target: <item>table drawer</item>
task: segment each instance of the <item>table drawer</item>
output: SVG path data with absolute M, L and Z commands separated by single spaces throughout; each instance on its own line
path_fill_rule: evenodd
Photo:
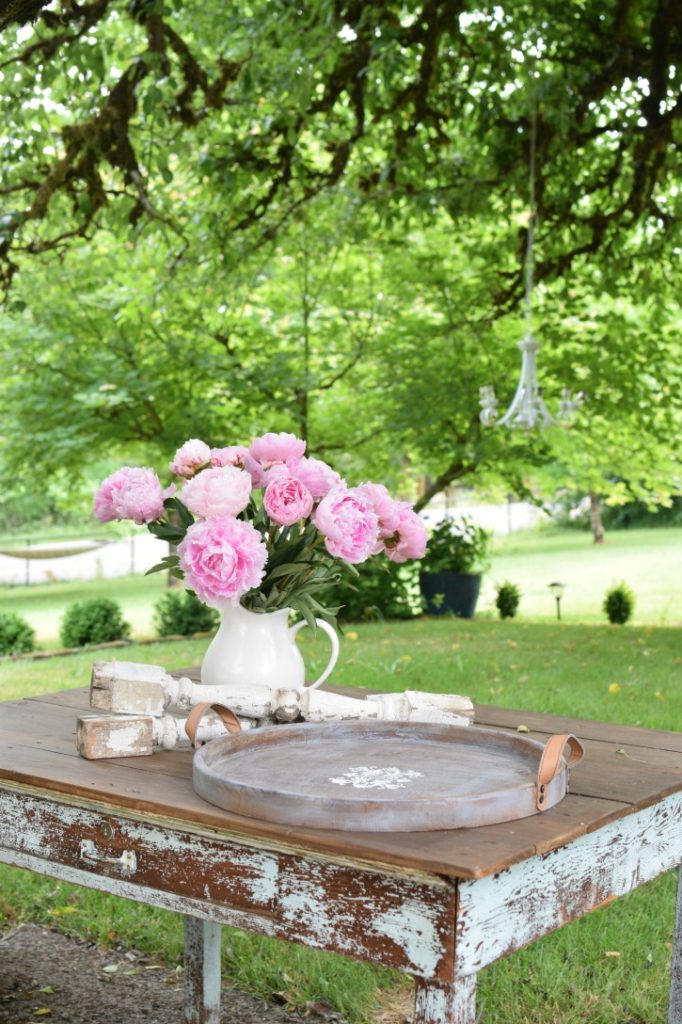
M 263 849 L 218 836 L 193 833 L 161 822 L 143 821 L 0 787 L 0 859 L 58 875 L 66 879 L 182 912 L 208 916 L 236 926 L 367 959 L 428 977 L 448 968 L 454 953 L 454 886 L 439 878 L 341 863 L 301 853 Z
M 190 898 L 228 901 L 231 906 L 261 912 L 271 912 L 279 868 L 278 854 L 171 828 L 32 796 L 10 793 L 2 793 L 0 805 L 0 842 L 6 847 L 55 863 L 83 870 L 95 874 L 175 893 Z

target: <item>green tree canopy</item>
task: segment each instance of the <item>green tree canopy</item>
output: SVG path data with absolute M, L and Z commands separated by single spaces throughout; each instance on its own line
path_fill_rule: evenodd
M 504 219 L 526 201 L 531 92 L 538 93 L 538 209 L 542 231 L 538 277 L 551 278 L 567 272 L 578 257 L 605 252 L 617 262 L 642 251 L 661 253 L 678 220 L 680 197 L 673 185 L 682 111 L 682 27 L 674 0 L 581 0 L 575 3 L 478 3 L 444 0 L 364 3 L 353 0 L 319 0 L 298 6 L 283 0 L 257 0 L 248 4 L 202 4 L 182 0 L 95 0 L 81 5 L 59 0 L 39 11 L 33 28 L 5 29 L 2 48 L 3 210 L 1 255 L 6 285 L 25 258 L 57 250 L 106 226 L 124 238 L 128 229 L 152 224 L 167 234 L 173 259 L 186 251 L 189 227 L 199 221 L 225 259 L 240 260 L 243 245 L 257 245 L 277 234 L 311 199 L 340 184 L 375 204 L 386 218 L 445 214 L 455 226 L 480 213 Z M 497 281 L 496 303 L 507 308 L 515 303 L 522 283 L 519 262 Z
M 189 433 L 223 445 L 266 429 L 294 429 L 346 473 L 430 474 L 431 493 L 472 472 L 493 474 L 520 488 L 527 468 L 558 458 L 590 490 L 595 476 L 636 493 L 659 494 L 674 488 L 682 398 L 674 270 L 680 247 L 680 191 L 674 153 L 680 140 L 682 39 L 672 0 L 582 0 L 576 3 L 337 3 L 321 0 L 298 6 L 279 0 L 219 6 L 172 0 L 96 0 L 80 5 L 57 1 L 37 12 L 34 27 L 6 28 L 0 51 L 3 171 L 0 258 L 8 298 L 0 343 L 2 462 L 15 475 L 81 474 L 93 459 L 113 454 L 162 464 Z M 550 401 L 562 386 L 585 390 L 588 404 L 571 436 L 520 437 L 480 427 L 477 389 L 495 382 L 501 402 L 509 400 L 518 369 L 519 313 L 527 230 L 530 120 L 537 106 L 537 319 L 543 383 Z

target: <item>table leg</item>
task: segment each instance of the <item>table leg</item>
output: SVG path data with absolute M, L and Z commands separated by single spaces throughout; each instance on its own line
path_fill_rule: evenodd
M 668 1019 L 668 1024 L 682 1024 L 682 865 L 678 869 L 678 886 L 676 919 L 673 938 L 672 963 Z
M 414 1024 L 476 1024 L 476 975 L 460 978 L 455 984 L 445 984 L 415 979 L 415 1003 Z
M 221 972 L 221 929 L 218 923 L 184 915 L 185 1019 L 186 1024 L 219 1024 L 220 1016 Z

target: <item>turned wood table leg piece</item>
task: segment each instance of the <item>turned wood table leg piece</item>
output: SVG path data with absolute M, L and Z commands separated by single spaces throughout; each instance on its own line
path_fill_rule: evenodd
M 221 929 L 218 923 L 184 915 L 185 1019 L 186 1024 L 219 1024 L 220 1016 L 221 974 Z
M 476 975 L 460 978 L 455 984 L 442 984 L 415 979 L 415 1001 L 414 1024 L 476 1024 Z
M 678 869 L 678 885 L 676 918 L 673 939 L 671 977 L 668 1024 L 682 1024 L 682 864 Z

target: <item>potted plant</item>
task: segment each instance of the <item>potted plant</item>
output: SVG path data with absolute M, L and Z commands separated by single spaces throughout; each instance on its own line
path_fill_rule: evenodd
M 437 524 L 430 535 L 426 553 L 420 564 L 420 587 L 427 614 L 436 615 L 451 613 L 463 618 L 473 618 L 479 593 L 482 574 L 488 566 L 487 554 L 490 534 L 467 517 L 461 517 L 457 520 L 447 517 Z

